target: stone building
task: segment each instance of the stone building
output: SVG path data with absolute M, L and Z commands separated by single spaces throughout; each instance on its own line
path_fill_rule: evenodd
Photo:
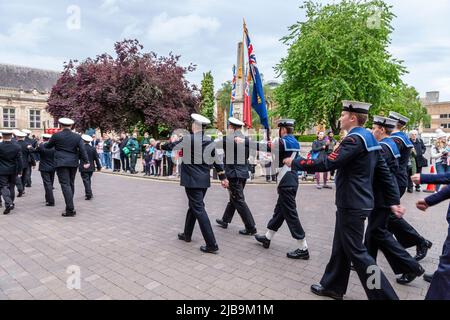
M 0 64 L 0 114 L 1 120 L 0 125 L 0 129 L 30 129 L 35 135 L 39 136 L 43 133 L 45 129 L 57 127 L 57 124 L 51 115 L 46 112 L 47 102 L 52 88 L 55 84 L 59 76 L 58 72 L 4 64 Z
M 422 99 L 422 102 L 426 108 L 428 113 L 431 117 L 431 125 L 423 128 L 423 133 L 434 133 L 437 129 L 442 128 L 444 131 L 449 132 L 450 126 L 450 101 L 442 102 L 439 99 L 439 91 L 434 91 L 432 92 L 427 92 L 426 97 Z

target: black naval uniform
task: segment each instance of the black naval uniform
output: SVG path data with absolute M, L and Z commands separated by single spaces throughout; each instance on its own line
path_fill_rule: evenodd
M 85 164 L 89 163 L 89 160 L 87 156 L 83 141 L 80 135 L 73 133 L 70 129 L 66 128 L 65 129 L 53 135 L 49 141 L 44 147 L 48 149 L 55 148 L 55 159 L 56 171 L 63 193 L 66 205 L 66 213 L 70 214 L 74 213 L 74 207 L 73 198 L 75 190 L 74 184 L 80 157 Z
M 206 244 L 206 249 L 212 251 L 217 251 L 218 248 L 211 224 L 205 209 L 204 198 L 210 185 L 210 169 L 212 164 L 217 171 L 220 180 L 225 180 L 226 178 L 223 165 L 214 161 L 210 161 L 213 163 L 207 163 L 203 156 L 205 154 L 209 155 L 215 160 L 215 145 L 213 141 L 202 132 L 198 132 L 185 137 L 179 141 L 159 146 L 162 150 L 174 150 L 172 149 L 182 150 L 183 156 L 183 161 L 181 165 L 181 179 L 180 183 L 185 189 L 189 204 L 189 208 L 187 212 L 183 240 L 190 242 L 192 235 L 196 220 L 198 220 L 201 231 Z
M 424 271 L 419 264 L 404 248 L 393 236 L 393 234 L 387 230 L 387 225 L 392 212 L 389 205 L 385 204 L 386 193 L 392 192 L 400 198 L 396 179 L 394 179 L 392 187 L 384 185 L 377 175 L 374 179 L 374 197 L 375 209 L 370 213 L 365 239 L 365 244 L 370 255 L 376 260 L 379 248 L 382 251 L 395 274 L 407 274 L 418 275 Z M 388 138 L 380 142 L 382 149 L 380 152 L 393 176 L 396 177 L 399 169 L 397 157 L 399 157 L 399 152 L 394 142 Z
M 85 144 L 86 152 L 89 160 L 90 166 L 88 169 L 84 169 L 83 162 L 80 162 L 79 169 L 80 173 L 85 189 L 86 199 L 90 200 L 93 196 L 92 190 L 91 183 L 92 176 L 95 170 L 95 164 L 99 172 L 102 168 L 96 148 L 93 147 L 89 144 Z
M 10 141 L 3 141 L 0 145 L 0 190 L 1 196 L 4 199 L 6 208 L 13 206 L 15 198 L 15 186 L 18 173 L 19 175 L 22 171 L 22 156 L 21 147 L 17 144 Z
M 376 266 L 376 262 L 369 254 L 363 243 L 364 231 L 364 222 L 374 208 L 373 183 L 374 176 L 379 177 L 381 185 L 390 190 L 385 195 L 389 197 L 385 200 L 387 205 L 398 205 L 400 201 L 395 185 L 394 178 L 379 151 L 380 147 L 373 136 L 365 128 L 354 128 L 335 151 L 326 158 L 311 160 L 302 159 L 293 161 L 292 167 L 296 169 L 311 172 L 326 172 L 337 169 L 335 180 L 336 186 L 336 203 L 337 209 L 335 230 L 331 257 L 320 283 L 325 290 L 332 292 L 341 298 L 346 293 L 350 274 L 350 267 L 352 262 L 369 300 L 396 300 L 398 297 L 383 272 Z M 368 281 L 372 273 L 367 272 L 373 268 L 379 270 L 380 288 L 368 288 Z M 368 144 L 372 138 L 373 145 L 366 147 L 366 140 Z
M 16 142 L 21 148 L 22 169 L 20 178 L 16 179 L 16 185 L 19 193 L 19 197 L 25 193 L 25 188 L 27 184 L 28 171 L 31 170 L 31 167 L 36 165 L 36 164 L 32 155 L 32 144 L 24 140 L 17 140 Z
M 36 148 L 35 153 L 39 155 L 40 160 L 39 165 L 39 170 L 42 178 L 43 184 L 45 191 L 45 198 L 47 205 L 52 206 L 55 204 L 53 189 L 55 176 L 56 167 L 55 160 L 55 148 L 47 149 L 44 145 L 48 142 L 43 142 Z
M 249 139 L 240 131 L 235 131 L 234 134 L 231 134 L 216 144 L 217 148 L 223 148 L 224 152 L 225 173 L 229 183 L 229 201 L 223 215 L 222 220 L 225 224 L 231 223 L 235 212 L 237 210 L 245 226 L 246 232 L 250 234 L 256 233 L 256 225 L 251 212 L 245 200 L 244 189 L 246 185 L 246 182 L 249 177 L 249 161 L 250 149 L 248 143 L 244 144 L 238 144 L 234 141 L 235 137 L 239 137 L 243 139 Z
M 298 180 L 298 170 L 293 168 L 283 176 L 277 187 L 278 199 L 274 210 L 274 214 L 267 226 L 269 230 L 277 232 L 285 220 L 293 238 L 297 240 L 301 240 L 305 239 L 305 232 L 300 222 L 297 210 L 296 197 L 299 185 Z M 264 148 L 275 154 L 277 158 L 275 160 L 277 163 L 279 168 L 284 166 L 283 160 L 292 157 L 294 151 L 298 156 L 300 149 L 300 145 L 293 135 L 286 135 L 278 140 L 278 143 L 251 143 L 255 146 L 257 150 L 264 150 Z M 286 143 L 290 143 L 292 148 L 286 147 Z M 250 142 L 247 139 L 246 144 Z
M 431 244 L 422 237 L 405 219 L 396 217 L 393 213 L 389 217 L 388 230 L 392 233 L 404 248 L 408 248 L 418 246 L 417 248 L 431 246 Z M 408 184 L 408 163 L 413 145 L 407 145 L 409 140 L 404 133 L 396 133 L 400 136 L 397 136 L 395 132 L 391 137 L 396 144 L 400 152 L 399 167 L 399 172 L 397 176 L 398 185 L 400 192 L 400 196 L 402 197 L 406 191 Z
M 25 187 L 30 188 L 32 184 L 32 177 L 31 179 L 32 173 L 32 167 L 36 165 L 36 159 L 33 154 L 34 153 L 30 153 L 30 156 L 28 162 L 29 163 L 26 172 L 26 176 L 24 180 L 25 182 Z M 28 136 L 24 138 L 25 142 L 32 146 L 35 149 L 37 146 L 37 141 L 33 139 L 29 138 L 29 136 Z

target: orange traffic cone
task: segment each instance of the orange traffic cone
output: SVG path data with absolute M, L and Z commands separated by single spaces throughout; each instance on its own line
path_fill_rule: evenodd
M 426 190 L 423 191 L 426 193 L 434 193 L 436 190 L 436 186 L 433 184 L 428 184 Z M 434 165 L 431 165 L 430 172 L 430 174 L 435 174 L 435 169 Z

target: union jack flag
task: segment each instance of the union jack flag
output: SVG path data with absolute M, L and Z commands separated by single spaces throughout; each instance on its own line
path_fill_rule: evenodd
M 244 21 L 244 37 L 245 37 L 248 54 L 249 66 L 250 72 L 253 82 L 252 106 L 259 116 L 260 118 L 260 122 L 264 128 L 269 129 L 268 116 L 267 111 L 262 80 L 259 72 L 255 53 L 253 45 L 250 39 L 248 30 Z

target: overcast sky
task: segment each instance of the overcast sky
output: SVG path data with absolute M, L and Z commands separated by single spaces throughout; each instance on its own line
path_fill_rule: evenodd
M 304 13 L 299 8 L 301 1 L 293 0 L 173 0 L 169 1 L 157 0 L 74 0 L 70 1 L 52 0 L 29 1 L 21 0 L 10 1 L 0 0 L 0 62 L 61 71 L 63 62 L 71 58 L 80 60 L 105 52 L 111 53 L 115 42 L 124 38 L 138 38 L 148 51 L 154 51 L 161 55 L 166 55 L 171 51 L 182 56 L 182 64 L 187 65 L 190 61 L 198 66 L 197 71 L 189 77 L 189 81 L 199 84 L 203 72 L 212 70 L 217 85 L 232 78 L 231 69 L 236 59 L 237 42 L 242 40 L 242 19 L 245 15 L 261 71 L 267 80 L 275 79 L 273 68 L 286 53 L 286 48 L 278 40 L 287 33 L 287 27 L 304 18 Z M 391 50 L 395 57 L 404 60 L 410 74 L 404 77 L 407 83 L 416 87 L 422 96 L 428 91 L 441 91 L 441 101 L 450 99 L 450 0 L 388 0 L 397 16 L 394 22 L 395 31 L 393 35 Z M 77 24 L 76 12 L 80 8 L 80 25 Z

